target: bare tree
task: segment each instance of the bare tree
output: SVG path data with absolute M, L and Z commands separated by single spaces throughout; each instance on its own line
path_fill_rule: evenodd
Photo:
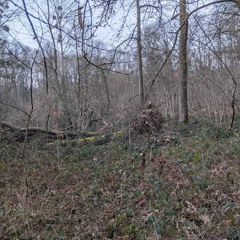
M 141 11 L 140 0 L 136 0 L 137 16 L 137 49 L 138 67 L 139 91 L 140 98 L 140 102 L 143 103 L 144 101 L 144 92 L 143 75 L 143 71 L 142 54 L 142 49 L 141 34 L 142 36 L 141 29 Z
M 141 104 L 148 98 L 159 106 L 165 117 L 174 117 L 179 113 L 179 121 L 186 123 L 188 119 L 188 114 L 196 116 L 201 111 L 205 111 L 207 116 L 214 118 L 219 115 L 221 119 L 231 112 L 231 101 L 225 100 L 230 98 L 234 88 L 226 68 L 233 72 L 234 79 L 238 80 L 237 57 L 239 50 L 238 31 L 228 34 L 226 26 L 232 27 L 226 24 L 224 29 L 220 29 L 217 24 L 210 29 L 205 29 L 209 22 L 214 23 L 213 19 L 217 19 L 216 15 L 213 11 L 209 14 L 213 17 L 203 17 L 202 9 L 207 8 L 211 11 L 214 6 L 221 6 L 223 10 L 233 1 L 221 0 L 208 2 L 204 5 L 200 5 L 200 1 L 178 1 L 152 0 L 112 1 L 98 0 L 94 1 L 90 0 L 78 3 L 52 0 L 46 1 L 46 8 L 41 5 L 39 0 L 35 0 L 32 5 L 24 5 L 24 1 L 20 0 L 14 1 L 10 0 L 25 18 L 29 17 L 32 22 L 34 28 L 27 26 L 32 35 L 37 43 L 41 45 L 33 69 L 34 86 L 33 91 L 34 96 L 33 101 L 44 107 L 38 107 L 34 114 L 38 116 L 30 123 L 40 126 L 49 121 L 50 130 L 55 124 L 54 116 L 58 116 L 59 128 L 67 128 L 72 125 L 77 127 L 72 130 L 83 130 L 87 124 L 83 124 L 85 115 L 93 111 L 97 118 L 108 117 L 112 119 L 121 111 L 121 118 L 128 117 L 129 113 L 135 113 L 140 97 Z M 28 94 L 24 94 L 25 79 L 27 79 L 25 72 L 12 66 L 5 66 L 4 72 L 12 72 L 12 79 L 2 79 L 1 84 L 7 89 L 13 87 L 10 95 L 26 97 L 20 104 L 27 106 L 29 103 Z M 218 21 L 229 22 L 230 20 L 223 18 L 223 14 L 219 12 Z M 107 40 L 102 38 L 108 30 L 113 35 L 110 41 L 108 33 Z M 45 82 L 49 82 L 49 94 L 44 93 Z M 176 12 L 176 9 L 180 9 L 180 27 Z M 117 11 L 123 16 L 120 25 Z M 169 14 L 171 10 L 175 16 L 173 20 Z M 18 88 L 18 82 L 22 82 L 22 88 Z M 186 7 L 193 10 L 187 14 Z M 199 12 L 198 26 L 196 17 Z M 224 11 L 227 17 L 230 11 Z M 59 115 L 53 114 L 56 109 Z M 236 98 L 240 94 L 236 90 Z
M 187 55 L 187 51 L 188 31 L 188 23 L 186 5 L 187 5 L 186 0 L 180 0 L 179 4 L 180 16 L 180 27 L 181 25 L 179 44 L 179 56 L 180 72 L 179 93 L 179 121 L 183 123 L 187 123 L 188 121 L 188 103 L 187 82 L 187 74 L 188 70 Z

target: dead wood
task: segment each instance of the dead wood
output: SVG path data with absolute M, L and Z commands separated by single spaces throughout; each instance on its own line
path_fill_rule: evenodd
M 154 133 L 159 132 L 160 128 L 161 129 L 163 121 L 163 119 L 162 115 L 159 110 L 156 106 L 149 102 L 149 103 L 144 106 L 142 110 L 138 113 L 132 124 L 131 129 L 132 134 L 137 135 L 151 134 Z
M 15 126 L 6 122 L 2 121 L 0 123 L 1 128 L 9 128 L 11 130 L 17 130 L 19 129 Z
M 3 121 L 0 122 L 0 127 L 4 129 L 7 128 L 11 130 L 12 131 L 16 131 L 20 133 L 31 132 L 31 133 L 34 132 L 44 133 L 49 135 L 53 135 L 60 138 L 73 137 L 81 136 L 82 137 L 91 137 L 99 135 L 106 127 L 104 127 L 94 132 L 75 132 L 71 131 L 55 130 L 49 130 L 38 127 L 21 128 L 12 124 Z

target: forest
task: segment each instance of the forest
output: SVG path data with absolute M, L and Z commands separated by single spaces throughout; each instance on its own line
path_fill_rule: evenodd
M 0 0 L 0 239 L 19 240 L 67 239 L 76 240 L 94 239 L 179 240 L 240 240 L 240 32 L 240 0 L 234 0 L 12 0 Z

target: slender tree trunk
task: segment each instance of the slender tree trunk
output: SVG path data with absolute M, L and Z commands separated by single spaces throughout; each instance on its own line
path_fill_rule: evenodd
M 188 30 L 188 20 L 186 20 L 187 16 L 186 5 L 186 0 L 180 0 L 179 2 L 180 16 L 180 26 L 182 26 L 180 33 L 179 52 L 180 73 L 179 95 L 179 121 L 183 123 L 187 123 L 188 121 L 188 108 L 187 87 L 187 74 L 188 70 L 187 57 L 187 50 Z
M 140 102 L 143 103 L 144 101 L 144 94 L 143 77 L 143 72 L 142 55 L 142 51 L 141 34 L 141 23 L 140 0 L 136 0 L 137 14 L 137 48 L 138 66 L 138 72 L 139 84 L 139 88 Z
M 81 73 L 80 59 L 79 52 L 77 37 L 76 38 L 75 45 L 76 54 L 77 70 L 77 88 L 76 92 L 77 102 L 77 118 L 76 120 L 77 130 L 81 129 L 81 114 L 82 104 L 81 97 L 82 89 L 81 78 L 82 80 Z M 77 27 L 75 26 L 76 35 L 77 36 Z

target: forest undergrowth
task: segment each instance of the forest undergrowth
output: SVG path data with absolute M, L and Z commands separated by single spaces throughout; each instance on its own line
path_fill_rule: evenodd
M 104 144 L 88 143 L 82 146 L 66 144 L 62 145 L 60 140 L 45 140 L 43 135 L 33 138 L 28 142 L 25 160 L 19 159 L 14 153 L 21 153 L 22 143 L 1 141 L 0 154 L 0 239 L 19 239 L 23 240 L 38 239 L 84 239 L 147 239 L 192 240 L 204 239 L 221 240 L 225 239 L 232 240 L 240 239 L 240 138 L 237 127 L 230 133 L 224 128 L 205 121 L 195 120 L 188 125 L 181 125 L 173 123 L 164 126 L 161 132 L 154 136 L 135 137 L 129 140 L 128 136 L 118 138 Z

